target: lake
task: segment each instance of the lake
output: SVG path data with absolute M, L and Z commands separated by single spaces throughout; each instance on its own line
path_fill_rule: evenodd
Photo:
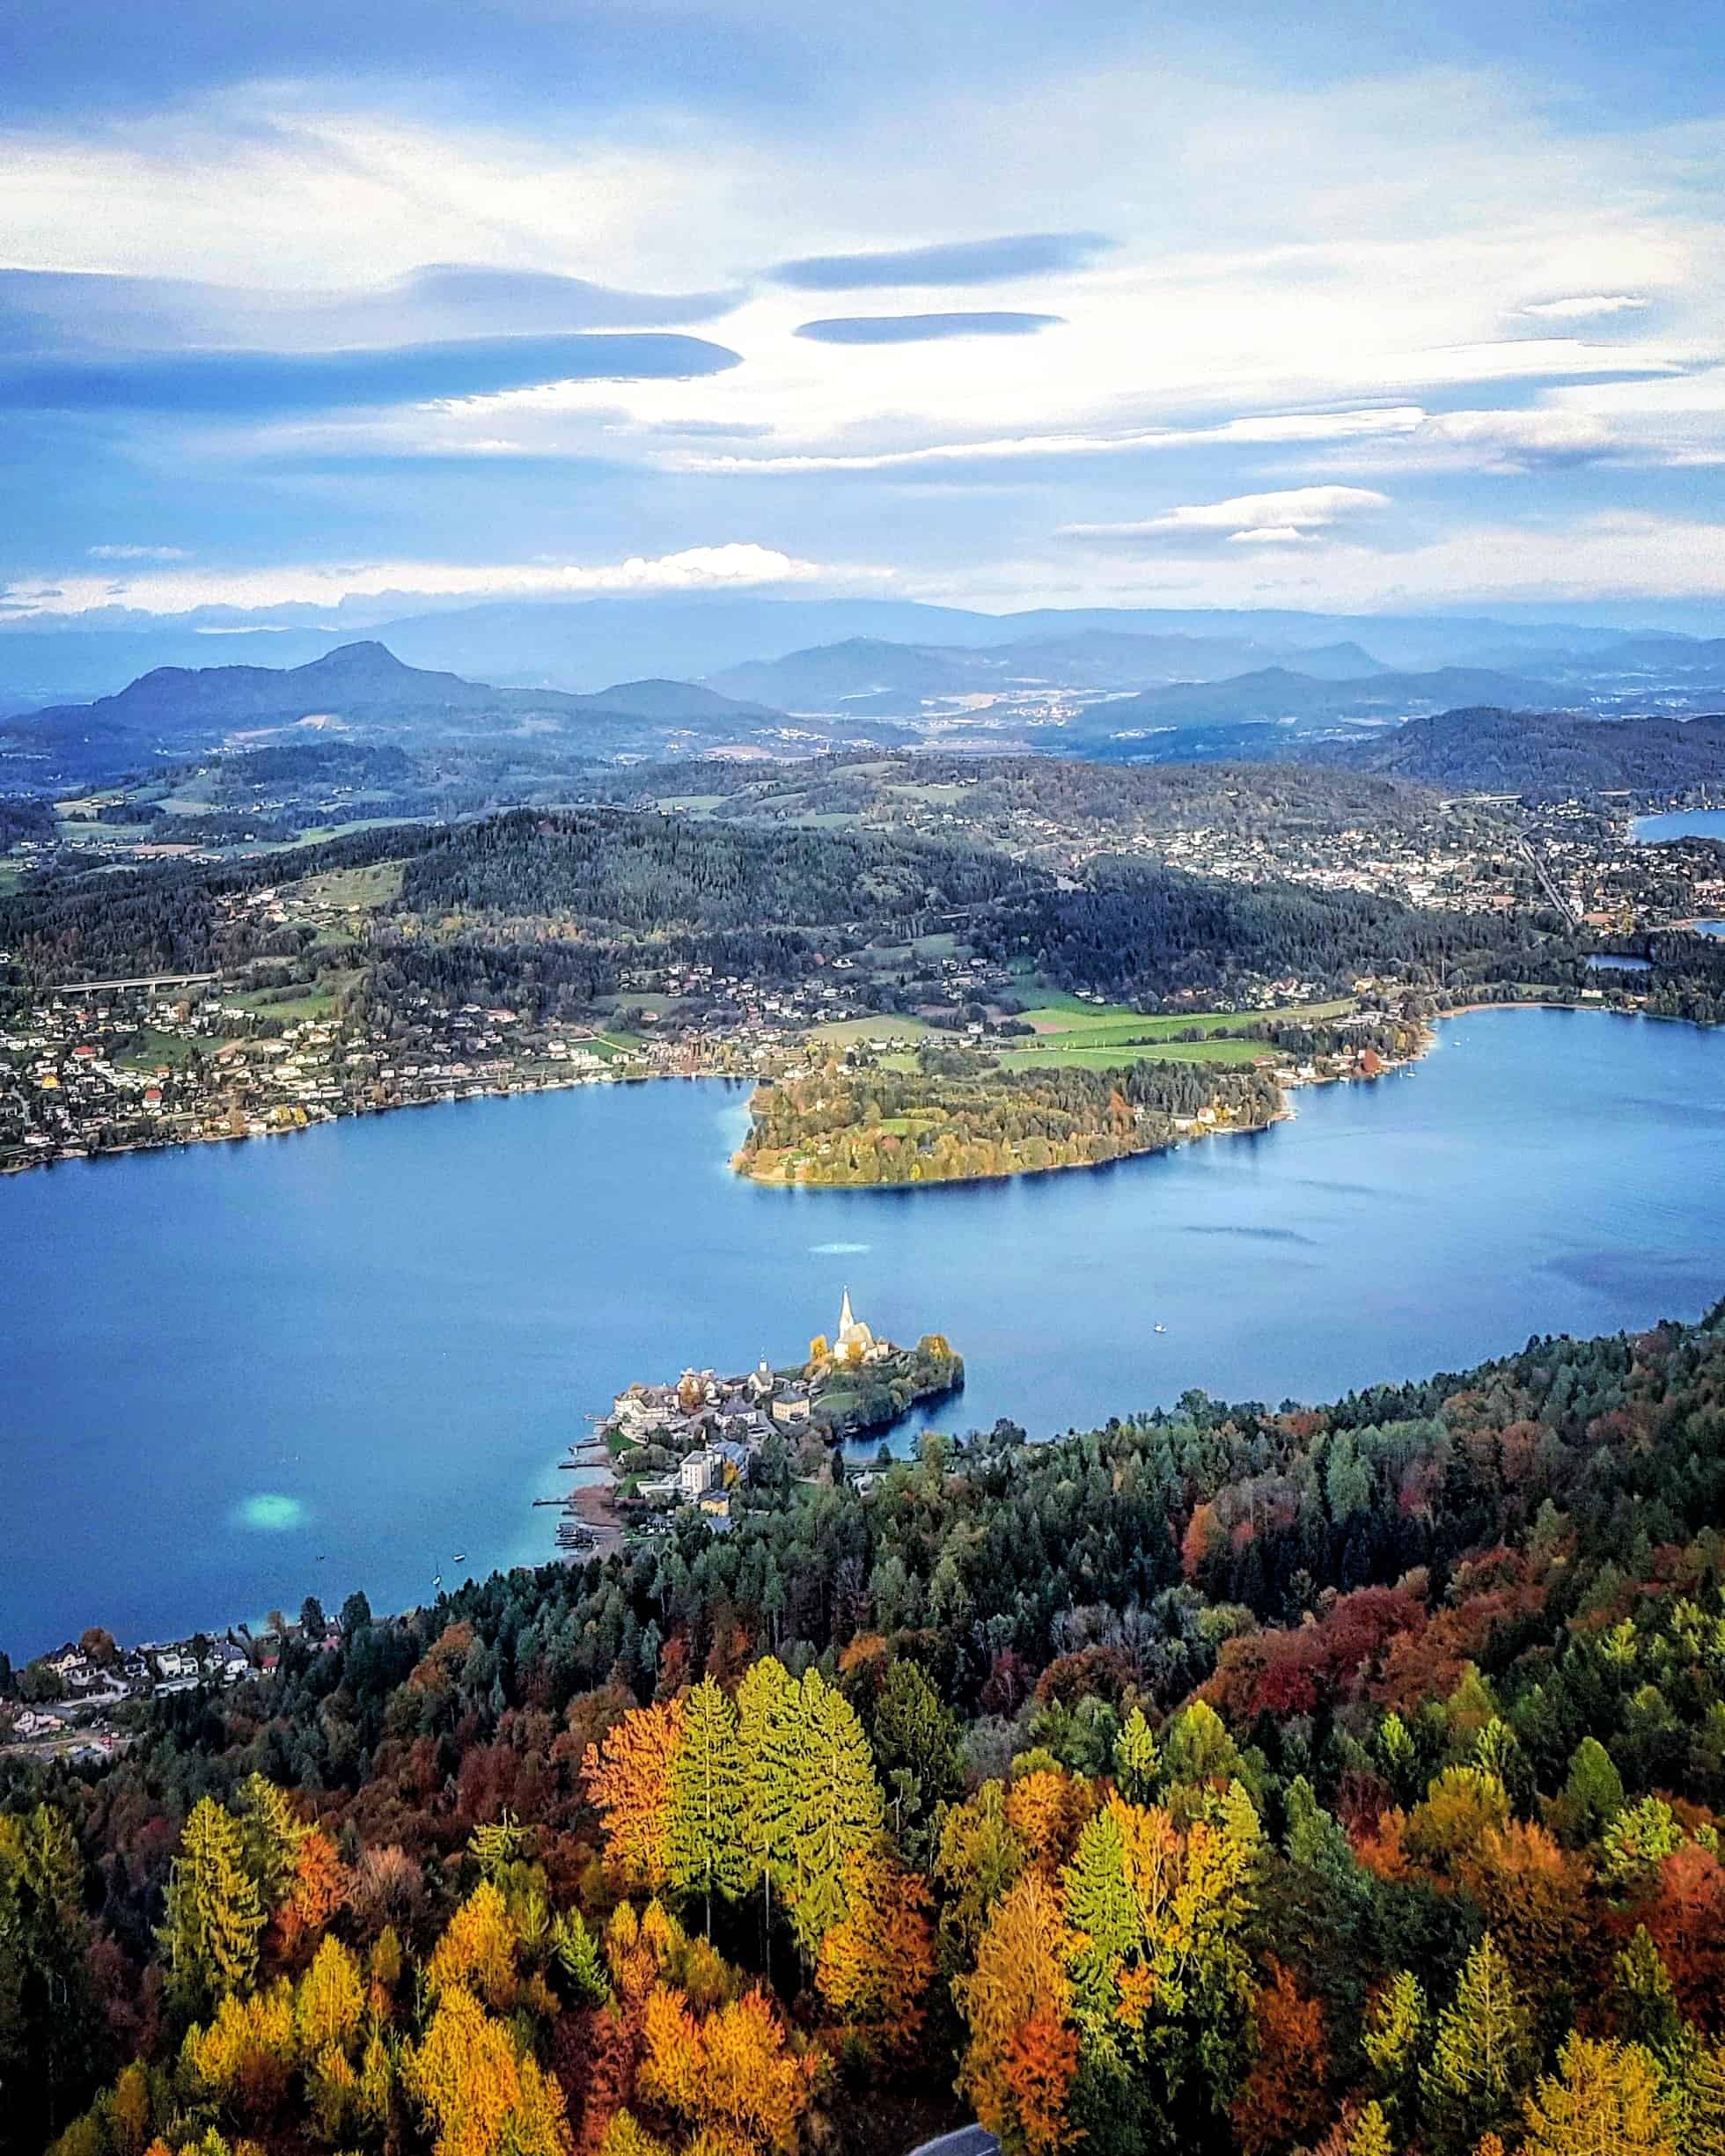
M 1640 843 L 1659 843 L 1690 838 L 1713 840 L 1725 844 L 1725 809 L 1670 811 L 1635 818 L 1632 825 L 1632 837 Z
M 1549 1330 L 1585 1334 L 1701 1314 L 1725 1288 L 1725 1034 L 1616 1015 L 1523 1009 L 1451 1020 L 1428 1059 L 1375 1082 L 1303 1090 L 1295 1121 L 1096 1170 L 912 1192 L 815 1192 L 756 1188 L 725 1166 L 745 1123 L 744 1090 L 716 1082 L 598 1087 L 345 1121 L 294 1137 L 58 1166 L 0 1183 L 0 1258 L 8 1287 L 0 1355 L 0 1644 L 20 1658 L 99 1621 L 125 1639 L 161 1637 L 365 1589 L 378 1607 L 406 1606 L 461 1575 L 552 1555 L 554 1515 L 530 1503 L 567 1484 L 555 1462 L 621 1385 L 697 1366 L 800 1360 L 811 1333 L 831 1331 L 847 1283 L 860 1316 L 897 1340 L 941 1329 L 968 1359 L 967 1392 L 932 1419 L 959 1430 L 1010 1416 L 1039 1436 L 1175 1399 L 1188 1387 L 1275 1403 L 1465 1365 Z

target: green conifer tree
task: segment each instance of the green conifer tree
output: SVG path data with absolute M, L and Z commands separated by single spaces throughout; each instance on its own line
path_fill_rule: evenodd
M 1116 1783 L 1122 1796 L 1134 1804 L 1148 1805 L 1154 1797 L 1161 1763 L 1156 1742 L 1141 1707 L 1134 1705 L 1122 1726 L 1115 1743 L 1113 1759 Z
M 884 1802 L 864 1733 L 849 1703 L 811 1667 L 787 1697 L 786 1710 L 768 1730 L 775 1797 L 783 1806 L 784 1843 L 789 1859 L 783 1887 L 787 1911 L 804 1956 L 812 1962 L 826 1930 L 845 1912 L 844 1867 L 850 1852 L 873 1844 L 884 1830 Z
M 1381 2105 L 1373 2100 L 1363 2107 L 1348 2138 L 1347 2156 L 1392 2156 L 1392 2145 L 1388 2120 Z
M 239 1827 L 222 1807 L 208 1797 L 199 1800 L 187 1820 L 171 1875 L 167 1896 L 167 1919 L 160 1938 L 169 1962 L 171 1986 L 190 2012 L 199 2013 L 226 1994 L 250 1991 L 256 1979 L 260 1939 L 266 1919 L 257 1883 L 247 1869 Z
M 1441 2148 L 1469 2148 L 1486 2132 L 1497 2130 L 1512 2116 L 1532 2066 L 1529 2015 L 1514 1984 L 1507 1961 L 1488 1931 L 1464 1962 L 1452 2003 L 1441 2014 L 1422 2088 L 1428 2120 Z
M 674 1885 L 704 1898 L 707 1936 L 711 1936 L 711 1903 L 715 1892 L 731 1901 L 743 1892 L 748 1868 L 745 1836 L 745 1793 L 737 1708 L 709 1676 L 694 1687 L 685 1702 L 681 1730 L 671 1765 L 669 1819 L 670 1875 Z

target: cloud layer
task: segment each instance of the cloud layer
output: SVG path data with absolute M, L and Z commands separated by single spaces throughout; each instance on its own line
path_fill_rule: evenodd
M 1082 268 L 1112 245 L 1105 236 L 1091 232 L 1044 232 L 851 253 L 812 256 L 781 263 L 771 273 L 774 282 L 797 290 L 832 290 L 893 288 L 951 288 L 1009 282 Z
M 841 345 L 888 345 L 928 342 L 957 338 L 1031 335 L 1062 322 L 1056 315 L 1002 312 L 952 312 L 911 314 L 818 319 L 798 325 L 794 334 L 813 341 Z
M 890 563 L 903 590 L 970 603 L 1383 604 L 1562 592 L 1564 601 L 1710 597 L 1725 488 L 1725 131 L 1700 87 L 1725 65 L 1725 26 L 1685 6 L 1685 67 L 1659 66 L 1626 0 L 1531 36 L 1512 10 L 1428 12 L 1416 45 L 1384 21 L 1222 10 L 1148 19 L 1108 0 L 1001 0 L 983 39 L 958 0 L 860 16 L 771 0 L 583 0 L 579 9 L 424 0 L 409 55 L 382 0 L 239 19 L 221 0 L 182 0 L 172 43 L 110 0 L 63 0 L 13 52 L 0 146 L 7 182 L 0 290 L 0 576 L 19 606 L 267 605 L 294 591 L 578 590 L 578 576 L 713 576 L 697 562 L 771 558 L 774 576 L 837 583 Z

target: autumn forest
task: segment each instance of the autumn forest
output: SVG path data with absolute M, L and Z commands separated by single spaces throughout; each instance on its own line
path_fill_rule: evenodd
M 1725 1490 L 1725 1309 L 1699 1326 L 1589 1342 L 1544 1340 L 1485 1368 L 1301 1409 L 1208 1400 L 1038 1446 L 1010 1425 L 855 1481 L 750 1492 L 724 1536 L 692 1512 L 655 1552 L 496 1577 L 399 1618 L 308 1604 L 268 1668 L 230 1688 L 158 1699 L 110 1769 L 10 1766 L 0 1817 L 0 2146 L 63 2156 L 890 2156 L 949 2126 L 980 2119 L 1010 2154 L 1319 2156 L 1715 2156 L 1725 2145 L 1725 1616 L 1717 1522 Z

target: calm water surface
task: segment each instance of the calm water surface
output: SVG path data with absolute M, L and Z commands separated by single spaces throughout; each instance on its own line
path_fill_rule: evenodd
M 1725 1034 L 1609 1015 L 1520 1010 L 1454 1020 L 1425 1062 L 1374 1083 L 1307 1090 L 1292 1123 L 1100 1170 L 914 1192 L 789 1192 L 746 1185 L 723 1165 L 745 1121 L 741 1089 L 673 1082 L 484 1102 L 339 1124 L 297 1138 L 62 1166 L 0 1183 L 0 1646 L 36 1652 L 99 1620 L 124 1638 L 158 1636 L 365 1588 L 379 1608 L 425 1599 L 432 1582 L 552 1553 L 552 1516 L 530 1501 L 564 1485 L 555 1461 L 623 1383 L 699 1365 L 799 1358 L 848 1283 L 860 1314 L 896 1339 L 943 1329 L 968 1358 L 968 1391 L 936 1420 L 960 1430 L 1009 1415 L 1039 1435 L 1176 1398 L 1187 1387 L 1274 1402 L 1466 1364 L 1550 1329 L 1587 1333 L 1699 1314 L 1725 1291 Z
M 1632 828 L 1633 840 L 1646 843 L 1658 843 L 1688 838 L 1709 839 L 1725 842 L 1725 810 L 1669 811 L 1634 818 Z

